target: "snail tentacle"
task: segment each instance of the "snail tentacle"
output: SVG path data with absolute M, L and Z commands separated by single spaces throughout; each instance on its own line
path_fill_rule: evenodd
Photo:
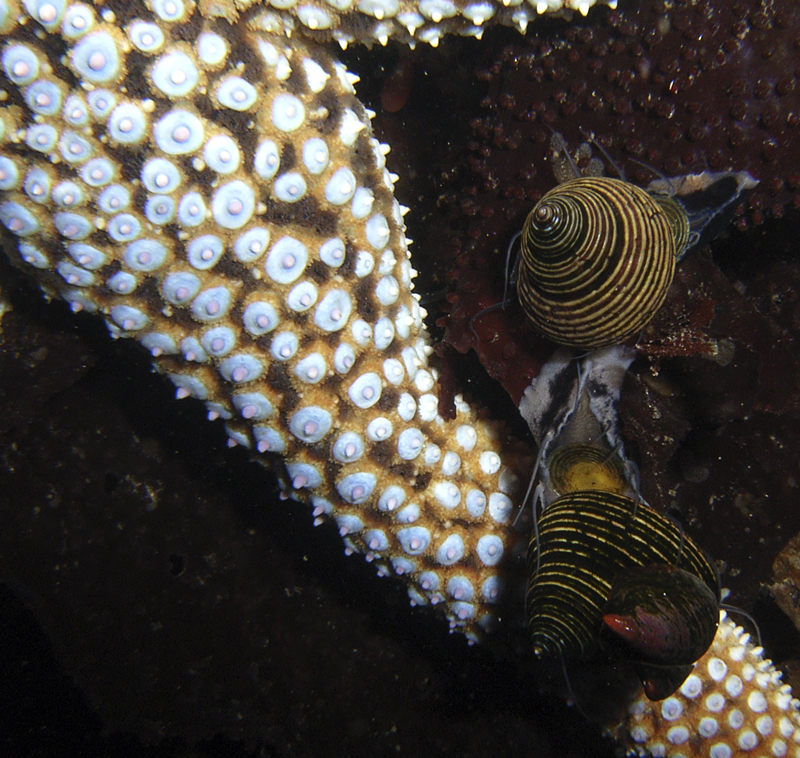
M 513 263 L 511 263 L 512 253 L 515 245 L 523 233 L 519 231 L 514 234 L 507 247 L 504 272 L 503 296 L 501 301 L 480 310 L 471 317 L 468 323 L 468 327 L 476 341 L 476 344 L 480 345 L 480 338 L 474 327 L 474 323 L 488 313 L 498 309 L 504 309 L 514 302 L 514 297 L 509 295 L 509 289 L 516 289 L 517 277 L 517 273 L 519 266 L 520 251 L 518 250 Z
M 762 637 L 759 626 L 754 616 L 753 616 L 745 610 L 739 607 L 724 603 L 720 603 L 720 609 L 730 614 L 736 614 L 745 618 L 752 627 L 755 634 L 758 646 L 763 646 Z
M 519 266 L 520 250 L 517 251 L 513 265 L 511 264 L 512 252 L 515 245 L 522 235 L 522 229 L 514 234 L 507 248 L 504 273 L 504 280 L 503 303 L 509 302 L 508 291 L 511 288 L 516 288 L 517 278 L 517 274 Z
M 594 133 L 588 132 L 581 128 L 580 132 L 589 144 L 594 145 L 598 149 L 605 159 L 609 166 L 611 166 L 621 180 L 627 182 L 628 180 L 621 166 L 617 163 L 603 146 L 597 139 Z

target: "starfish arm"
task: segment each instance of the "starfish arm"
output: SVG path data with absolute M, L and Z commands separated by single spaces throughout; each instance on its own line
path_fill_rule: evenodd
M 763 655 L 763 649 L 752 645 L 741 627 L 735 626 L 722 611 L 718 632 L 710 648 L 697 663 L 694 670 L 675 694 L 661 701 L 653 702 L 641 695 L 630 704 L 627 715 L 621 723 L 611 726 L 609 731 L 626 749 L 629 755 L 656 756 L 698 755 L 719 757 L 745 755 L 757 748 L 765 755 L 782 756 L 797 755 L 800 750 L 800 721 L 798 717 L 798 701 L 792 697 L 791 688 L 781 682 L 781 674 Z
M 224 30 L 189 6 L 168 0 L 155 14 L 175 16 L 175 24 L 155 23 L 143 7 L 133 4 L 126 19 L 85 8 L 80 35 L 42 29 L 32 42 L 21 25 L 7 30 L 2 59 L 14 104 L 4 110 L 0 164 L 3 180 L 0 220 L 18 243 L 12 260 L 37 280 L 46 294 L 67 300 L 73 309 L 101 313 L 114 337 L 133 337 L 151 353 L 155 367 L 173 381 L 178 399 L 193 397 L 206 403 L 210 419 L 224 419 L 231 443 L 249 447 L 257 459 L 277 469 L 285 495 L 311 503 L 316 521 L 335 519 L 347 551 L 361 551 L 382 573 L 406 575 L 412 604 L 434 604 L 473 641 L 492 623 L 517 535 L 510 524 L 515 477 L 496 424 L 482 420 L 462 401 L 454 422 L 441 418 L 436 370 L 428 366 L 429 346 L 417 300 L 402 216 L 384 160 L 386 149 L 372 137 L 368 114 L 355 97 L 349 73 L 322 50 L 263 31 L 260 16 L 244 18 Z M 184 38 L 188 23 L 194 24 L 192 41 Z

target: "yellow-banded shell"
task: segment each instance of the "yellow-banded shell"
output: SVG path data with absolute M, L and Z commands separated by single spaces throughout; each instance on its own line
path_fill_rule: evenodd
M 560 495 L 579 490 L 602 490 L 624 495 L 628 488 L 625 478 L 624 468 L 619 457 L 615 452 L 596 445 L 579 443 L 559 446 L 548 458 L 547 467 L 551 488 Z
M 667 196 L 652 196 L 634 185 L 620 180 L 601 177 L 586 177 L 565 182 L 546 194 L 526 218 L 521 237 L 521 259 L 517 286 L 520 301 L 530 322 L 538 332 L 562 345 L 588 349 L 619 343 L 634 334 L 647 324 L 662 303 L 673 277 L 677 257 L 682 251 L 689 236 L 689 220 L 680 205 Z
M 584 657 L 593 649 L 603 624 L 603 616 L 616 579 L 628 576 L 631 569 L 659 564 L 677 567 L 697 577 L 719 598 L 719 582 L 716 570 L 703 550 L 684 534 L 678 525 L 642 503 L 628 497 L 601 490 L 582 490 L 563 495 L 546 508 L 538 523 L 538 535 L 531 539 L 528 553 L 529 583 L 527 609 L 532 641 L 536 655 L 575 658 Z

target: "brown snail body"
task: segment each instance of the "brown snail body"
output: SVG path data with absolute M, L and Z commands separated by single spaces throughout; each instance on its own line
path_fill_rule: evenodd
M 653 195 L 625 181 L 603 177 L 583 177 L 564 182 L 546 194 L 527 216 L 521 235 L 521 255 L 517 286 L 520 301 L 529 321 L 536 330 L 559 344 L 584 349 L 592 349 L 622 342 L 643 328 L 662 304 L 673 277 L 676 263 L 689 238 L 689 218 L 678 203 L 667 195 Z

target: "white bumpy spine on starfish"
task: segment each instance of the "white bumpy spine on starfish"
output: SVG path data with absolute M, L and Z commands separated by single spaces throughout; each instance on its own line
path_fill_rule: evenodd
M 388 1 L 253 4 L 159 0 L 96 4 L 48 0 L 0 0 L 0 222 L 8 233 L 10 255 L 49 295 L 104 316 L 113 335 L 138 339 L 177 388 L 177 396 L 204 400 L 211 418 L 224 418 L 230 437 L 269 464 L 278 463 L 286 493 L 312 505 L 316 519 L 334 518 L 348 550 L 360 551 L 382 571 L 406 577 L 412 603 L 436 605 L 472 641 L 491 625 L 503 585 L 502 567 L 522 540 L 510 526 L 516 462 L 496 428 L 459 400 L 455 422 L 439 416 L 436 372 L 426 364 L 430 349 L 415 296 L 402 216 L 383 160 L 388 148 L 372 138 L 368 113 L 355 97 L 353 76 L 312 43 L 287 35 L 294 30 L 349 41 L 381 42 L 393 35 L 431 42 L 450 31 L 479 35 L 486 21 L 524 25 L 539 12 L 590 8 L 591 1 L 476 3 L 422 0 L 418 5 Z M 796 706 L 774 676 L 763 696 L 783 706 L 795 731 L 773 720 L 785 744 L 798 743 Z M 719 717 L 731 720 L 749 685 L 724 693 Z M 664 734 L 662 755 L 690 754 L 691 742 L 677 743 Z M 655 714 L 646 745 L 657 745 L 664 721 Z M 623 725 L 618 733 L 625 744 L 641 744 L 639 732 Z M 782 756 L 775 732 L 757 743 Z
M 576 11 L 585 16 L 596 3 L 616 8 L 617 0 L 459 0 L 274 0 L 263 6 L 262 25 L 265 30 L 289 36 L 296 32 L 320 40 L 335 38 L 343 48 L 354 42 L 371 45 L 375 42 L 385 45 L 390 37 L 413 45 L 420 41 L 436 47 L 443 34 L 454 33 L 480 38 L 487 24 L 501 24 L 515 27 L 524 33 L 529 23 L 544 14 L 569 16 Z M 200 12 L 205 16 L 220 16 L 234 22 L 243 10 L 255 4 L 254 0 L 231 2 L 227 0 L 200 0 Z

